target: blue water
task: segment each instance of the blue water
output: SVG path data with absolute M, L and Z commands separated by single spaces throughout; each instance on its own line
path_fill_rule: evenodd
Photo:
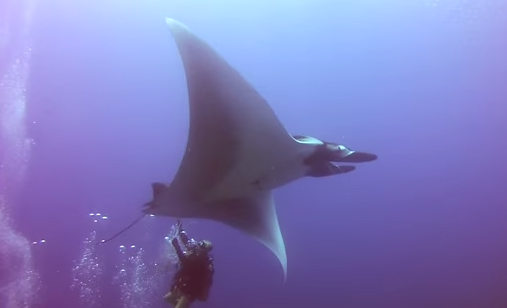
M 171 182 L 183 154 L 188 126 L 186 83 L 180 56 L 163 18 L 170 17 L 185 23 L 241 72 L 267 100 L 292 134 L 305 134 L 378 154 L 380 160 L 360 166 L 350 174 L 318 179 L 304 178 L 275 191 L 277 210 L 288 253 L 288 277 L 284 285 L 281 266 L 269 250 L 242 233 L 213 221 L 192 220 L 183 222 L 191 236 L 213 240 L 216 272 L 209 301 L 194 306 L 205 307 L 475 308 L 507 308 L 507 109 L 507 45 L 504 32 L 507 27 L 507 2 L 500 0 L 408 0 L 390 1 L 342 0 L 260 1 L 206 0 L 127 1 L 1 0 L 0 11 L 0 308 L 55 307 L 112 308 L 167 307 L 162 298 L 169 286 L 172 272 L 164 266 L 174 258 L 165 238 L 171 234 L 172 218 L 149 217 L 114 241 L 97 247 L 96 241 L 111 235 L 139 216 L 140 206 L 151 199 L 151 182 Z

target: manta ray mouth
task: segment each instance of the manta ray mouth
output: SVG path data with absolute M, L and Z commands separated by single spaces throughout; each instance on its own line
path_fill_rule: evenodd
M 338 167 L 341 174 L 342 173 L 348 173 L 355 170 L 356 168 L 355 166 L 343 165 L 338 165 L 335 167 Z

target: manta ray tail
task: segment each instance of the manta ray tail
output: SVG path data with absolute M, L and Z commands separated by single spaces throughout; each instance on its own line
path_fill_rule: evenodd
M 284 241 L 280 229 L 273 199 L 271 191 L 264 191 L 253 196 L 253 197 L 233 199 L 215 204 L 210 218 L 219 221 L 248 234 L 256 239 L 272 251 L 278 259 L 283 269 L 284 277 L 284 282 L 287 274 L 287 259 Z

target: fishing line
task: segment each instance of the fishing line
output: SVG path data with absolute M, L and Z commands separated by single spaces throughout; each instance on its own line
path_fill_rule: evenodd
M 131 223 L 127 226 L 112 236 L 107 239 L 101 241 L 96 245 L 108 242 L 114 239 L 132 227 L 140 221 L 146 216 L 146 214 L 136 219 Z

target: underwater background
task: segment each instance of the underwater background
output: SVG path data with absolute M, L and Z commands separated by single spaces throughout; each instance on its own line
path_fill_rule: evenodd
M 288 275 L 284 285 L 282 270 L 275 256 L 258 242 L 222 224 L 201 220 L 183 221 L 190 236 L 213 240 L 216 274 L 208 303 L 195 302 L 195 307 L 266 307 L 507 308 L 507 0 L 261 0 L 128 0 L 0 0 L 0 308 L 57 307 L 109 308 L 168 307 L 161 297 L 168 291 L 172 272 L 163 265 L 173 258 L 166 239 L 171 233 L 172 218 L 149 217 L 117 239 L 103 245 L 95 244 L 124 227 L 140 214 L 140 206 L 151 199 L 151 182 L 170 182 L 177 169 L 185 147 L 188 125 L 186 82 L 181 59 L 163 18 L 170 17 L 182 22 L 212 46 L 263 95 L 292 134 L 306 134 L 379 155 L 379 159 L 348 174 L 322 179 L 304 178 L 275 191 L 278 215 L 287 247 Z

